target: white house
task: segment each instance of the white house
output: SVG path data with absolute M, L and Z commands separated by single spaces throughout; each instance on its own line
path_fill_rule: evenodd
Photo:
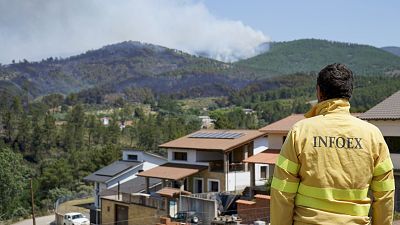
M 369 110 L 359 116 L 359 118 L 367 121 L 373 124 L 379 128 L 384 137 L 389 149 L 394 168 L 395 182 L 396 191 L 395 192 L 395 208 L 398 212 L 400 209 L 400 91 L 398 91 Z
M 264 133 L 256 130 L 202 130 L 163 144 L 159 147 L 167 150 L 168 156 L 168 163 L 152 169 L 139 173 L 138 176 L 146 177 L 146 179 L 155 178 L 162 179 L 167 186 L 178 188 L 194 193 L 213 192 L 236 191 L 242 190 L 250 184 L 250 171 L 247 163 L 241 162 L 245 159 L 266 149 L 267 141 Z
M 145 190 L 145 180 L 140 177 L 136 177 L 138 173 L 158 166 L 167 162 L 167 159 L 157 155 L 138 150 L 127 149 L 123 151 L 122 160 L 116 161 L 109 165 L 85 177 L 84 180 L 90 182 L 94 182 L 94 205 L 96 209 L 101 209 L 101 196 L 114 194 L 118 190 L 123 190 L 127 193 L 137 193 Z M 162 184 L 160 180 L 152 180 L 154 181 L 148 185 L 153 186 Z

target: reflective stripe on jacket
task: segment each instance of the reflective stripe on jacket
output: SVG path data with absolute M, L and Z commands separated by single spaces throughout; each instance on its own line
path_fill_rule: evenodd
M 312 224 L 371 224 L 370 217 L 372 216 L 372 225 L 387 225 L 392 224 L 394 203 L 394 188 L 393 167 L 388 148 L 380 131 L 373 125 L 354 117 L 349 113 L 350 105 L 346 99 L 332 99 L 317 104 L 306 116 L 311 118 L 300 121 L 293 126 L 284 143 L 276 163 L 271 191 L 271 225 Z M 371 204 L 373 209 L 370 213 Z M 368 196 L 371 191 L 372 196 Z

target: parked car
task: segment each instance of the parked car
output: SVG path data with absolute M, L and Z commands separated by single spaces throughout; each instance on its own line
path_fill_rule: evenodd
M 179 222 L 189 224 L 202 224 L 202 223 L 197 215 L 195 211 L 180 211 L 182 212 L 178 212 L 172 220 L 174 222 Z
M 64 220 L 63 225 L 89 225 L 90 223 L 89 219 L 85 217 L 82 213 L 73 212 L 71 213 L 66 213 L 64 216 Z

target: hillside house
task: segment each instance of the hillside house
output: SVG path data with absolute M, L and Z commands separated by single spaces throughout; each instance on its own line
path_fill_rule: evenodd
M 145 179 L 141 177 L 137 177 L 137 174 L 142 171 L 150 169 L 162 164 L 166 163 L 166 159 L 160 156 L 137 150 L 127 149 L 123 151 L 122 160 L 118 160 L 107 166 L 89 175 L 84 178 L 85 181 L 94 183 L 94 210 L 101 211 L 102 201 L 102 196 L 112 196 L 117 195 L 120 193 L 137 193 L 144 192 L 147 186 L 155 190 L 160 189 L 161 185 L 161 180 L 155 179 L 146 186 Z M 91 222 L 99 222 L 99 220 L 94 220 Z
M 395 182 L 396 189 L 395 194 L 395 207 L 396 211 L 400 211 L 400 90 L 392 95 L 369 110 L 359 116 L 359 118 L 367 121 L 373 124 L 379 128 L 384 137 L 389 149 L 394 168 Z
M 104 117 L 100 118 L 100 120 L 102 124 L 102 125 L 107 126 L 111 123 L 110 122 L 111 118 L 107 117 Z
M 168 163 L 140 173 L 137 175 L 149 179 L 162 179 L 164 186 L 176 188 L 194 193 L 215 192 L 236 191 L 243 190 L 250 182 L 250 173 L 248 164 L 241 162 L 245 159 L 266 149 L 267 144 L 267 140 L 264 133 L 256 130 L 202 130 L 163 144 L 159 147 L 167 150 L 168 156 Z
M 121 130 L 125 129 L 125 128 L 133 125 L 134 124 L 133 120 L 120 120 L 122 121 L 118 121 L 118 125 L 120 129 Z
M 210 118 L 209 116 L 199 116 L 197 117 L 201 120 L 202 126 L 201 124 L 201 129 L 208 129 L 213 127 L 214 125 L 215 120 Z

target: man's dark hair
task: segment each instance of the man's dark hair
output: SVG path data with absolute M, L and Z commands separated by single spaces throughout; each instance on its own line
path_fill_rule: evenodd
M 326 100 L 336 98 L 343 98 L 350 99 L 352 95 L 353 87 L 353 72 L 349 69 L 343 64 L 337 63 L 333 63 L 335 64 L 328 65 L 324 68 L 318 73 L 317 83 L 322 93 L 323 100 Z

